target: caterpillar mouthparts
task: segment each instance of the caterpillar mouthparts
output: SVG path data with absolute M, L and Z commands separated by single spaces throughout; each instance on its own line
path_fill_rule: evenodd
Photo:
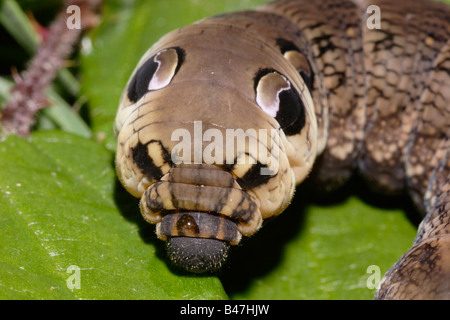
M 214 272 L 220 269 L 227 258 L 230 246 L 228 242 L 220 240 L 204 238 L 180 237 L 171 237 L 167 240 L 166 245 L 167 253 L 169 258 L 176 266 L 189 272 L 196 273 Z
M 261 220 L 257 202 L 239 186 L 232 174 L 216 166 L 205 164 L 184 165 L 173 167 L 157 182 L 151 185 L 144 194 L 141 201 L 141 211 L 146 220 L 157 223 L 156 228 L 156 235 L 162 240 L 167 242 L 167 252 L 170 260 L 179 267 L 187 271 L 196 273 L 217 271 L 222 266 L 228 255 L 229 246 L 238 244 L 243 234 L 248 235 L 257 231 L 261 224 Z
M 241 235 L 237 229 L 237 225 L 235 221 L 215 213 L 201 212 L 178 212 L 165 214 L 161 222 L 157 224 L 157 232 L 159 239 L 166 239 L 166 246 L 168 257 L 176 266 L 189 272 L 199 273 L 208 272 L 213 272 L 219 270 L 227 258 L 230 244 L 237 244 L 241 238 Z

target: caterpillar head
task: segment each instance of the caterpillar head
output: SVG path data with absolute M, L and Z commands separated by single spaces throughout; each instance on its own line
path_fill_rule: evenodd
M 115 123 L 115 131 L 118 141 L 116 164 L 119 179 L 131 194 L 141 199 L 140 206 L 143 217 L 149 222 L 155 224 L 157 236 L 166 242 L 170 259 L 190 272 L 201 272 L 219 269 L 226 257 L 229 246 L 239 243 L 242 236 L 250 236 L 260 228 L 263 219 L 279 214 L 290 202 L 296 184 L 304 179 L 311 167 L 315 157 L 317 128 L 310 93 L 297 69 L 285 58 L 279 48 L 265 43 L 253 32 L 243 32 L 242 27 L 205 21 L 171 33 L 164 37 L 145 54 L 134 71 L 123 94 Z

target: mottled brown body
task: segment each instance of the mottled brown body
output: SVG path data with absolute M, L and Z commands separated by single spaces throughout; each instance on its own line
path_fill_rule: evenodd
M 308 175 L 314 163 L 319 181 L 340 184 L 357 170 L 379 189 L 389 193 L 407 190 L 425 216 L 412 247 L 385 276 L 376 297 L 382 299 L 406 299 L 413 298 L 450 299 L 450 141 L 450 8 L 444 4 L 423 0 L 398 1 L 328 0 L 315 1 L 285 0 L 270 3 L 253 11 L 233 13 L 204 20 L 166 35 L 144 55 L 124 92 L 115 125 L 118 136 L 117 168 L 120 179 L 129 192 L 141 199 L 141 212 L 146 220 L 157 225 L 157 236 L 169 242 L 171 259 L 195 272 L 220 267 L 228 244 L 237 244 L 242 236 L 251 235 L 260 228 L 262 220 L 282 212 L 292 198 L 294 187 Z M 231 162 L 224 161 L 230 150 L 219 144 L 212 147 L 208 142 L 228 134 L 228 129 L 243 130 L 246 142 L 232 149 L 234 156 Z M 181 153 L 172 133 L 182 127 L 194 143 Z M 381 12 L 380 29 L 369 28 L 366 22 L 371 16 L 366 11 L 370 4 L 378 6 Z M 197 161 L 200 151 L 209 150 L 212 160 Z M 204 135 L 198 136 L 195 125 L 201 122 Z M 271 131 L 271 136 L 251 129 Z
M 320 179 L 340 180 L 355 168 L 383 192 L 398 192 L 407 189 L 416 204 L 426 215 L 420 227 L 414 245 L 386 275 L 376 297 L 385 299 L 432 298 L 450 299 L 450 220 L 449 216 L 450 158 L 450 47 L 450 8 L 445 4 L 428 1 L 338 1 L 316 1 L 308 4 L 303 1 L 279 1 L 266 5 L 264 9 L 286 16 L 297 24 L 302 30 L 311 46 L 324 78 L 325 87 L 328 91 L 330 114 L 327 146 L 318 167 Z M 364 25 L 368 18 L 366 11 L 370 4 L 379 6 L 381 13 L 381 29 L 370 29 Z M 328 74 L 326 67 L 332 65 Z

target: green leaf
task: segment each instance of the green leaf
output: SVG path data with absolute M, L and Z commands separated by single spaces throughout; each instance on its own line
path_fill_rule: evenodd
M 391 204 L 385 209 L 373 207 L 360 199 L 366 197 L 377 197 L 355 181 L 335 199 L 325 199 L 331 195 L 320 192 L 314 192 L 308 182 L 298 187 L 293 203 L 281 216 L 270 222 L 254 237 L 246 241 L 231 258 L 229 269 L 221 278 L 227 292 L 233 299 L 372 299 L 376 291 L 369 286 L 374 282 L 369 277 L 377 275 L 367 271 L 369 266 L 375 266 L 381 277 L 410 246 L 417 230 L 400 209 L 404 202 Z M 386 205 L 386 199 L 378 199 L 372 202 Z M 313 200 L 321 197 L 326 198 L 319 201 Z M 233 273 L 232 268 L 240 269 Z M 244 260 L 249 262 L 242 264 Z
M 38 46 L 39 42 L 39 38 L 32 25 L 26 15 L 16 1 L 12 0 L 2 0 L 0 3 L 0 23 L 16 40 L 28 53 L 34 53 Z
M 178 276 L 171 272 L 163 258 L 164 254 L 160 242 L 153 237 L 154 228 L 143 223 L 138 210 L 137 201 L 125 195 L 123 190 L 118 187 L 113 165 L 113 154 L 102 147 L 96 142 L 61 132 L 36 133 L 28 140 L 11 136 L 0 144 L 0 227 L 2 238 L 0 245 L 0 299 L 222 299 L 226 296 L 219 281 L 213 277 Z M 79 267 L 80 290 L 69 285 L 77 284 L 75 272 L 67 269 L 71 266 Z

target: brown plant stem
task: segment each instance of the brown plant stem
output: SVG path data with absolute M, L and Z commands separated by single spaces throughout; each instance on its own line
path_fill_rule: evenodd
M 72 53 L 75 45 L 79 40 L 82 31 L 95 25 L 98 21 L 97 10 L 100 8 L 101 0 L 67 0 L 54 21 L 50 24 L 48 35 L 43 43 L 38 49 L 37 53 L 30 62 L 29 67 L 22 73 L 20 77 L 16 77 L 16 85 L 11 91 L 11 97 L 3 109 L 1 115 L 1 121 L 3 133 L 8 134 L 15 134 L 23 136 L 29 135 L 32 126 L 34 125 L 36 113 L 41 109 L 50 104 L 45 97 L 45 90 L 49 87 L 56 76 L 60 68 L 64 67 L 65 61 Z M 76 5 L 80 8 L 81 28 L 77 29 L 69 29 L 67 26 L 67 20 L 71 14 L 66 12 L 69 5 Z

